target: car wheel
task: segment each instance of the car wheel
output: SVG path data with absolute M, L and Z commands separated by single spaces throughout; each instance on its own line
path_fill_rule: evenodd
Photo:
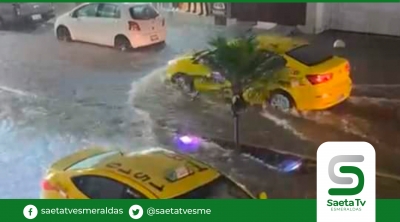
M 276 92 L 278 93 L 272 93 L 269 98 L 268 100 L 268 104 L 275 109 L 276 109 L 285 113 L 290 112 L 294 105 L 293 99 L 286 93 L 280 92 Z
M 195 88 L 193 78 L 187 75 L 183 74 L 175 74 L 172 78 L 172 80 L 171 81 L 177 85 L 183 92 L 189 95 L 193 95 L 198 93 L 197 92 Z
M 121 51 L 126 51 L 130 49 L 131 48 L 131 44 L 129 40 L 126 37 L 122 36 L 117 36 L 115 39 L 114 47 L 118 50 Z
M 59 41 L 63 41 L 70 42 L 72 40 L 70 32 L 67 27 L 62 26 L 58 28 L 57 29 L 57 38 Z

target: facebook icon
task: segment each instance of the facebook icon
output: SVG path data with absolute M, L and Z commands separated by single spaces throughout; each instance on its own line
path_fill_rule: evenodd
M 33 205 L 28 205 L 24 208 L 23 213 L 23 215 L 28 219 L 33 219 L 37 216 L 38 212 L 37 208 Z

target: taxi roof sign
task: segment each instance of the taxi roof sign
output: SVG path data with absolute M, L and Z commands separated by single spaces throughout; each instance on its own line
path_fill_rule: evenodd
M 179 180 L 188 176 L 194 173 L 193 172 L 191 169 L 190 169 L 184 166 L 177 168 L 172 170 L 167 174 L 166 179 L 172 182 Z

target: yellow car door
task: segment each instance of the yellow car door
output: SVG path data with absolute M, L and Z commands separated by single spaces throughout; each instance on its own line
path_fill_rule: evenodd
M 223 91 L 228 88 L 228 90 L 231 86 L 230 82 L 228 81 L 221 75 L 217 72 L 212 72 L 207 76 L 199 77 L 194 79 L 195 88 L 199 91 L 205 92 L 210 91 L 219 91 L 217 92 Z

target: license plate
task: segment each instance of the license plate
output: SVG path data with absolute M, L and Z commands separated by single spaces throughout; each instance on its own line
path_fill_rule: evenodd
M 42 16 L 40 14 L 36 14 L 31 16 L 32 18 L 32 20 L 38 20 L 42 19 Z
M 155 41 L 158 40 L 158 36 L 157 35 L 153 35 L 151 36 L 150 37 L 151 41 Z

